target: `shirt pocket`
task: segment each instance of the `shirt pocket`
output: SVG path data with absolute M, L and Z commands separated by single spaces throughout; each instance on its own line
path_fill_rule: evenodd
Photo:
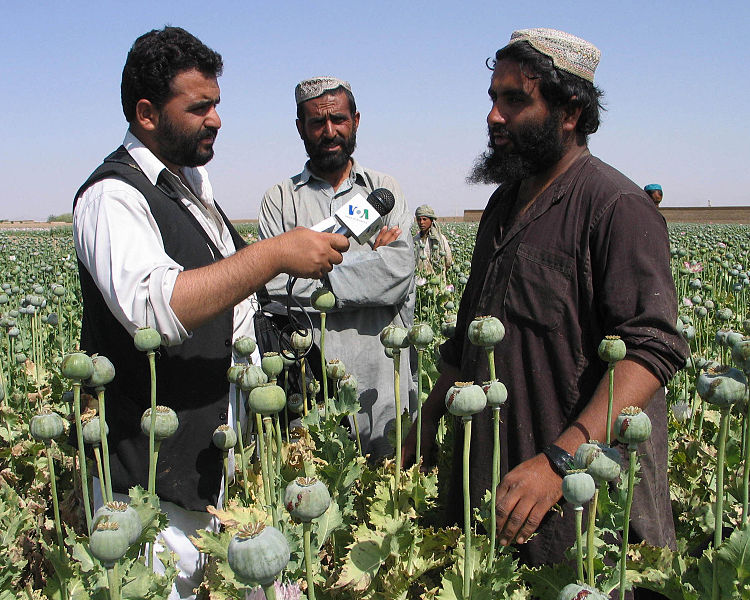
M 561 323 L 570 291 L 574 268 L 574 260 L 568 256 L 521 242 L 515 256 L 505 300 L 505 312 L 510 316 L 547 331 L 555 330 Z

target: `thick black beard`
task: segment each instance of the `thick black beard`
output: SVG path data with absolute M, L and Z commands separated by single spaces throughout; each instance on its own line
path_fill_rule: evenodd
M 550 168 L 562 158 L 564 149 L 559 128 L 560 116 L 553 112 L 539 125 L 534 124 L 526 125 L 516 133 L 510 132 L 501 127 L 497 127 L 512 139 L 513 151 L 507 152 L 496 149 L 492 140 L 492 130 L 490 130 L 489 150 L 480 155 L 476 160 L 467 178 L 467 183 L 494 184 L 515 183 Z
M 194 167 L 206 165 L 214 156 L 213 146 L 206 150 L 202 150 L 198 144 L 205 139 L 215 139 L 219 129 L 211 127 L 203 127 L 200 131 L 193 133 L 187 133 L 181 130 L 167 117 L 166 113 L 162 112 L 155 132 L 159 144 L 159 148 L 162 158 L 171 163 L 183 167 Z
M 331 139 L 323 139 L 317 144 L 303 137 L 304 145 L 312 167 L 315 172 L 319 174 L 325 174 L 334 173 L 346 167 L 356 147 L 356 130 L 353 130 L 351 134 L 348 138 L 338 135 Z M 323 144 L 339 144 L 341 149 L 333 153 L 322 149 Z

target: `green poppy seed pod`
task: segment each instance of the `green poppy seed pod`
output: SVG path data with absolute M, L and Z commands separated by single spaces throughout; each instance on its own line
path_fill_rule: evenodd
M 268 379 L 262 368 L 257 365 L 246 365 L 239 375 L 237 383 L 243 391 L 248 392 L 260 385 L 267 383 Z
M 16 338 L 20 336 L 20 329 L 17 327 L 13 326 L 8 329 L 7 334 L 8 338 Z
M 115 369 L 112 363 L 107 357 L 99 355 L 95 355 L 91 358 L 93 365 L 93 373 L 85 382 L 85 386 L 97 389 L 102 389 L 114 379 L 115 375 Z
M 309 522 L 325 513 L 331 502 L 331 497 L 324 483 L 313 477 L 299 477 L 287 485 L 284 497 L 284 503 L 289 514 L 295 519 L 302 522 Z
M 746 381 L 744 374 L 740 370 L 722 365 L 701 373 L 696 380 L 696 390 L 703 400 L 721 409 L 730 407 L 744 398 Z
M 477 316 L 469 325 L 467 333 L 469 339 L 472 344 L 485 348 L 492 348 L 504 338 L 505 334 L 505 328 L 499 319 L 493 316 Z
M 605 336 L 598 348 L 598 354 L 601 359 L 609 364 L 617 362 L 623 359 L 626 354 L 626 346 L 623 340 L 618 336 Z
M 47 445 L 52 440 L 61 436 L 64 431 L 64 422 L 62 418 L 58 413 L 46 410 L 35 415 L 31 418 L 29 426 L 32 437 L 36 440 L 45 442 Z
M 248 405 L 253 412 L 266 416 L 278 413 L 286 404 L 286 397 L 283 389 L 275 384 L 266 383 L 258 386 L 252 389 L 248 397 Z
M 134 343 L 137 350 L 147 352 L 156 350 L 161 344 L 161 337 L 158 331 L 150 327 L 137 328 L 134 337 Z
M 558 595 L 557 600 L 608 600 L 608 596 L 607 596 L 596 589 L 581 583 L 572 583 L 565 586 Z
M 487 402 L 487 398 L 482 388 L 470 382 L 456 382 L 449 390 L 445 399 L 446 407 L 451 414 L 462 417 L 469 417 L 481 411 L 485 408 Z
M 346 375 L 346 368 L 344 364 L 341 360 L 337 359 L 326 360 L 326 373 L 329 378 L 335 381 L 338 381 Z
M 54 326 L 58 325 L 59 319 L 58 314 L 53 312 L 48 314 L 45 320 L 46 323 L 52 326 Z
M 590 474 L 583 470 L 571 471 L 563 478 L 562 485 L 563 495 L 567 502 L 571 503 L 574 507 L 578 508 L 593 498 L 596 488 L 594 479 Z
M 98 415 L 86 420 L 82 427 L 82 435 L 85 443 L 94 446 L 99 446 L 101 443 L 101 436 L 100 419 Z M 105 422 L 105 430 L 108 434 L 108 427 Z
M 301 393 L 292 393 L 287 402 L 288 409 L 296 414 L 301 414 L 303 411 L 303 397 Z
M 745 335 L 750 335 L 750 319 L 745 319 L 743 320 L 742 325 Z
M 503 383 L 496 379 L 483 383 L 482 388 L 486 396 L 487 404 L 492 407 L 499 407 L 507 401 L 507 388 Z
M 408 340 L 416 349 L 424 349 L 434 340 L 434 333 L 430 326 L 426 323 L 416 323 L 408 330 Z
M 296 364 L 297 360 L 293 355 L 288 354 L 287 350 L 282 349 L 280 355 L 282 359 L 285 369 L 289 369 Z
M 399 350 L 408 347 L 409 343 L 408 336 L 408 332 L 405 328 L 392 325 L 387 325 L 380 333 L 380 340 L 383 346 L 395 350 Z
M 715 305 L 713 301 L 709 299 L 704 301 L 703 306 L 709 311 L 713 310 L 715 307 Z
M 237 355 L 246 358 L 251 356 L 255 350 L 257 346 L 256 341 L 251 337 L 247 336 L 243 336 L 235 340 L 233 344 L 233 349 Z
M 234 447 L 237 442 L 237 434 L 233 428 L 225 424 L 224 424 L 217 427 L 214 431 L 212 437 L 213 444 L 219 449 L 225 452 Z
M 632 447 L 647 440 L 651 434 L 652 427 L 650 419 L 647 414 L 637 407 L 631 406 L 622 409 L 616 418 L 615 423 L 615 429 L 618 440 Z
M 246 365 L 242 364 L 231 365 L 227 371 L 227 379 L 230 383 L 234 384 L 238 384 L 239 378 Z
M 689 342 L 695 339 L 696 331 L 694 325 L 686 325 L 681 329 L 679 331 L 680 333 L 685 340 Z
M 693 304 L 694 305 L 698 305 L 702 304 L 702 297 L 699 295 L 693 295 L 695 296 L 691 297 L 691 301 Z
M 20 352 L 15 354 L 15 360 L 17 365 L 23 365 L 28 359 L 25 353 Z
M 708 314 L 708 310 L 703 306 L 699 306 L 695 308 L 695 313 L 698 317 L 703 318 L 705 318 Z
M 64 296 L 66 292 L 66 288 L 64 286 L 60 285 L 56 285 L 53 289 L 52 287 L 52 292 L 55 296 L 60 297 Z
M 265 586 L 273 582 L 286 566 L 290 558 L 290 549 L 285 537 L 279 530 L 271 526 L 266 526 L 262 523 L 243 526 L 231 539 L 227 552 L 227 560 L 230 567 L 239 581 L 246 584 L 253 584 L 258 583 Z
M 291 336 L 290 341 L 292 348 L 301 354 L 311 347 L 313 340 L 312 331 L 305 331 L 303 334 L 298 331 L 294 331 Z
M 574 457 L 574 463 L 577 469 L 584 469 L 593 477 L 596 482 L 608 482 L 616 480 L 619 476 L 621 471 L 620 454 L 613 448 L 592 440 L 591 442 L 581 444 L 576 451 Z
M 441 329 L 441 333 L 444 337 L 449 338 L 453 337 L 455 331 L 457 318 L 455 314 L 446 314 L 440 328 Z
M 735 331 L 730 331 L 727 335 L 726 340 L 726 344 L 730 349 L 737 343 L 742 340 L 744 336 L 742 333 Z
M 314 309 L 320 312 L 326 312 L 335 307 L 336 302 L 336 298 L 331 290 L 324 286 L 316 289 L 311 295 L 311 304 Z
M 127 532 L 123 529 L 114 521 L 106 521 L 102 520 L 96 526 L 92 532 L 89 539 L 89 548 L 93 556 L 103 564 L 106 568 L 110 568 L 125 555 L 129 547 Z
M 68 354 L 64 357 L 61 366 L 61 371 L 64 376 L 69 379 L 80 381 L 87 379 L 93 374 L 94 366 L 91 358 L 85 354 L 80 352 Z
M 734 315 L 731 309 L 727 307 L 720 309 L 716 311 L 716 316 L 718 320 L 723 321 L 730 321 Z
M 449 300 L 450 301 L 446 301 L 444 306 L 445 310 L 451 311 L 455 309 L 455 305 L 453 301 Z
M 154 439 L 160 441 L 169 438 L 177 431 L 179 424 L 179 420 L 177 415 L 173 409 L 163 406 L 156 406 L 156 411 L 154 434 Z M 151 408 L 145 410 L 141 419 L 141 430 L 146 435 L 150 435 L 151 425 Z
M 94 530 L 99 522 L 107 521 L 117 523 L 119 527 L 125 531 L 128 539 L 128 547 L 137 541 L 141 534 L 142 526 L 140 519 L 136 510 L 125 502 L 114 501 L 103 504 L 94 514 L 92 520 Z
M 731 346 L 731 351 L 732 359 L 736 366 L 744 372 L 747 373 L 750 369 L 750 337 L 743 336 Z
M 358 382 L 355 376 L 350 373 L 344 376 L 338 383 L 339 397 L 342 401 L 349 402 L 356 402 L 358 395 Z
M 731 334 L 731 330 L 725 327 L 722 327 L 715 332 L 715 341 L 719 346 L 726 347 L 727 345 L 727 339 L 730 332 Z
M 283 370 L 284 366 L 284 362 L 278 352 L 268 352 L 263 354 L 261 361 L 261 367 L 262 369 L 269 379 L 275 379 Z
M 0 305 L 3 305 L 8 303 L 9 302 L 9 298 L 7 294 L 3 293 L 1 294 L 0 295 Z

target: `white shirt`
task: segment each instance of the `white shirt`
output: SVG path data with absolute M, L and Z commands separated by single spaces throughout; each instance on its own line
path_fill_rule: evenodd
M 121 179 L 109 178 L 95 183 L 83 193 L 76 206 L 73 222 L 74 240 L 77 255 L 92 276 L 110 311 L 132 336 L 139 327 L 152 327 L 160 332 L 164 346 L 179 345 L 191 335 L 180 322 L 171 307 L 170 302 L 176 279 L 183 267 L 166 254 L 158 226 L 143 195 Z M 201 225 L 224 257 L 232 255 L 236 250 L 229 231 L 218 213 L 206 170 L 202 167 L 181 169 L 192 190 L 187 189 L 170 170 L 128 130 L 123 144 L 151 183 L 155 184 L 163 170 L 176 183 L 174 187 L 182 193 L 182 201 Z M 253 318 L 257 301 L 253 295 L 234 306 L 233 339 L 243 336 L 254 337 Z M 258 364 L 257 349 L 253 360 Z

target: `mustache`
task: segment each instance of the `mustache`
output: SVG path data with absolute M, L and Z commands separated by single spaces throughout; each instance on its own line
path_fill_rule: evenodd
M 199 139 L 202 140 L 200 141 L 209 139 L 214 140 L 217 136 L 218 132 L 218 128 L 212 127 L 204 127 L 204 131 L 201 134 Z
M 508 129 L 504 125 L 496 124 L 488 128 L 488 135 L 491 137 L 495 135 L 500 135 L 508 137 L 511 135 Z
M 340 135 L 336 135 L 331 138 L 325 138 L 321 139 L 318 145 L 320 146 L 329 145 L 339 145 L 343 146 L 346 141 L 344 137 Z

